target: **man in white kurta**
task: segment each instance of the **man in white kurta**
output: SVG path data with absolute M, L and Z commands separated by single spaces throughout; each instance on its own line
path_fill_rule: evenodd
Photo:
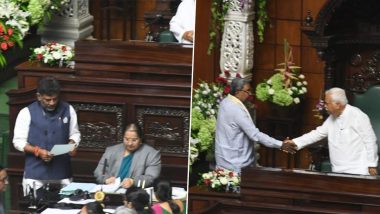
M 326 92 L 325 99 L 325 107 L 330 115 L 325 122 L 314 130 L 298 138 L 293 139 L 293 141 L 297 146 L 300 149 L 308 145 L 319 141 L 327 137 L 328 138 L 329 154 L 333 172 L 367 175 L 377 175 L 378 153 L 378 147 L 376 141 L 376 136 L 371 125 L 369 118 L 366 114 L 356 107 L 347 104 L 347 99 L 344 90 L 339 88 L 332 88 Z
M 174 35 L 178 41 L 178 42 L 183 43 L 191 44 L 193 41 L 195 26 L 195 10 L 196 12 L 195 4 L 195 0 L 182 0 L 182 1 L 179 5 L 175 16 L 171 19 L 170 24 L 170 30 Z
M 255 161 L 254 154 L 254 142 L 257 141 L 269 147 L 278 148 L 293 153 L 295 148 L 289 148 L 293 145 L 283 143 L 283 142 L 275 139 L 260 131 L 254 124 L 250 115 L 243 102 L 249 97 L 251 88 L 249 82 L 240 78 L 235 78 L 231 84 L 231 92 L 221 103 L 219 109 L 217 118 L 215 142 L 215 153 L 216 167 L 231 170 L 240 173 L 241 168 L 254 165 Z

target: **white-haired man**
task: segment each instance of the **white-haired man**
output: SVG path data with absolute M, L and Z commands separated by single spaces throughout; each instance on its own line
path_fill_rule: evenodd
M 323 124 L 310 132 L 292 140 L 297 146 L 299 149 L 328 137 L 329 154 L 333 172 L 367 175 L 377 175 L 378 153 L 378 147 L 376 141 L 377 140 L 368 116 L 358 108 L 350 105 L 348 103 L 345 91 L 340 88 L 331 88 L 325 92 L 325 108 L 330 115 Z

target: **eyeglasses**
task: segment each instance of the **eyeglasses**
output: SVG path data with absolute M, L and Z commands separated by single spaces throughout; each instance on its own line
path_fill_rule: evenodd
M 240 90 L 244 92 L 245 92 L 249 95 L 251 95 L 252 94 L 250 90 Z
M 124 138 L 124 141 L 129 142 L 133 142 L 133 143 L 137 142 L 140 138 Z

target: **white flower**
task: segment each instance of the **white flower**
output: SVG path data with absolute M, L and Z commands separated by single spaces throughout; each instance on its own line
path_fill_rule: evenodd
M 272 80 L 270 78 L 268 81 L 267 79 L 267 84 L 271 84 L 272 82 Z
M 203 179 L 210 179 L 211 178 L 209 174 L 207 173 L 203 173 L 205 174 L 202 174 Z
M 307 81 L 303 81 L 303 85 L 306 85 L 304 86 L 308 85 Z
M 300 74 L 299 77 L 300 79 L 304 79 L 306 77 L 302 74 Z
M 237 176 L 233 176 L 235 177 L 232 177 L 232 182 L 235 184 L 239 184 L 239 178 Z
M 271 96 L 272 95 L 275 93 L 275 90 L 271 88 L 268 90 L 268 92 Z
M 287 90 L 289 95 L 293 95 L 293 91 L 290 89 Z
M 297 97 L 293 99 L 294 103 L 296 104 L 300 103 L 300 99 Z
M 302 83 L 301 82 L 297 82 L 296 85 L 298 86 L 302 86 Z
M 302 87 L 302 89 L 304 92 L 305 94 L 307 92 L 307 88 L 306 87 Z
M 62 55 L 61 53 L 57 52 L 53 52 L 52 54 L 53 58 L 58 60 L 61 59 Z
M 228 181 L 226 177 L 222 177 L 219 179 L 221 184 L 224 185 L 225 185 L 229 182 Z

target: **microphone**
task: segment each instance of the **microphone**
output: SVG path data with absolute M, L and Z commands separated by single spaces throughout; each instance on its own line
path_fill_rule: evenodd
M 107 159 L 105 159 L 103 168 L 102 173 L 102 175 L 105 175 L 106 171 L 106 169 L 108 162 L 107 164 Z

